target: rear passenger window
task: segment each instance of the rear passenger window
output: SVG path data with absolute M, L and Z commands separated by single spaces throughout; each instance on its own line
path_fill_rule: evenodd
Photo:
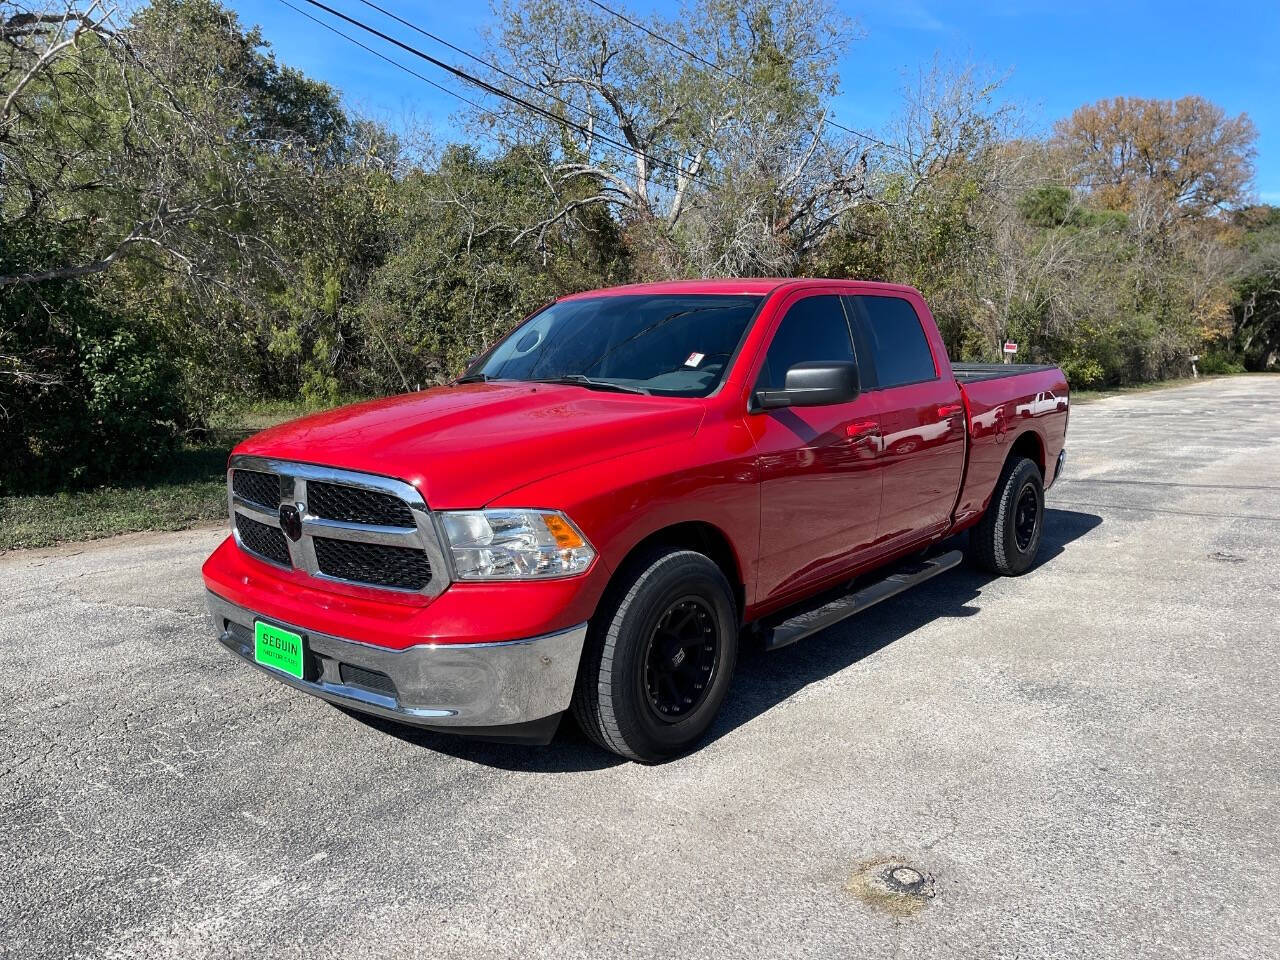
M 788 309 L 774 335 L 757 383 L 757 389 L 784 389 L 787 370 L 797 363 L 814 361 L 838 361 L 853 362 L 855 358 L 848 325 L 839 296 L 810 296 L 797 302 Z
M 846 298 L 855 322 L 863 332 L 876 369 L 877 385 L 882 388 L 933 380 L 937 375 L 932 355 L 920 321 L 914 309 L 907 300 L 896 297 L 857 295 Z

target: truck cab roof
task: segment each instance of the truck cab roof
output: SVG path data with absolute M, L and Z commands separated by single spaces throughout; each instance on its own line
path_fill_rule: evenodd
M 905 285 L 856 280 L 816 278 L 707 278 L 622 285 L 568 295 L 558 299 L 568 300 L 600 297 L 653 294 L 764 295 L 789 289 L 829 283 L 838 284 L 851 290 L 890 290 L 915 293 L 914 288 Z

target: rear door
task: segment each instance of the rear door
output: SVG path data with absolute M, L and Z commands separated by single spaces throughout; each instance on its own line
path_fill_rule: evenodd
M 884 489 L 876 540 L 881 547 L 890 548 L 937 532 L 948 526 L 963 474 L 965 450 L 964 409 L 958 384 L 934 354 L 944 351 L 940 340 L 933 345 L 911 300 L 901 296 L 856 294 L 844 298 L 862 352 L 874 364 L 876 411 L 882 433 L 880 462 Z
M 748 415 L 756 442 L 757 466 L 761 480 L 761 525 L 758 593 L 765 601 L 785 596 L 845 571 L 870 549 L 877 535 L 882 483 L 877 467 L 879 430 L 875 397 L 864 392 L 851 402 L 823 406 L 774 409 Z M 805 361 L 857 361 L 847 320 L 839 295 L 801 292 L 786 302 L 755 378 L 753 390 L 784 387 L 787 368 Z

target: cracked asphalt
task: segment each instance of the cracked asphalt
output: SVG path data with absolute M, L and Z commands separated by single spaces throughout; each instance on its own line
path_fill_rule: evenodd
M 962 569 L 777 654 L 746 654 L 721 720 L 699 752 L 656 768 L 623 763 L 591 747 L 566 723 L 551 747 L 535 749 L 457 741 L 364 722 L 271 681 L 222 652 L 207 622 L 197 568 L 222 531 L 141 536 L 0 557 L 0 957 L 680 957 L 1280 957 L 1280 378 L 1259 375 L 1105 399 L 1072 410 L 1067 478 L 1052 490 L 1042 563 L 1022 579 L 996 580 Z M 927 879 L 917 902 L 903 906 L 867 876 L 903 864 Z

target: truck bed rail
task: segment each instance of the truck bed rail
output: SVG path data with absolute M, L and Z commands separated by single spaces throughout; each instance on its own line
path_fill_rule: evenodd
M 953 374 L 958 382 L 965 383 L 997 379 L 1041 371 L 1050 371 L 1056 369 L 1053 365 L 1043 364 L 967 363 L 952 363 Z

